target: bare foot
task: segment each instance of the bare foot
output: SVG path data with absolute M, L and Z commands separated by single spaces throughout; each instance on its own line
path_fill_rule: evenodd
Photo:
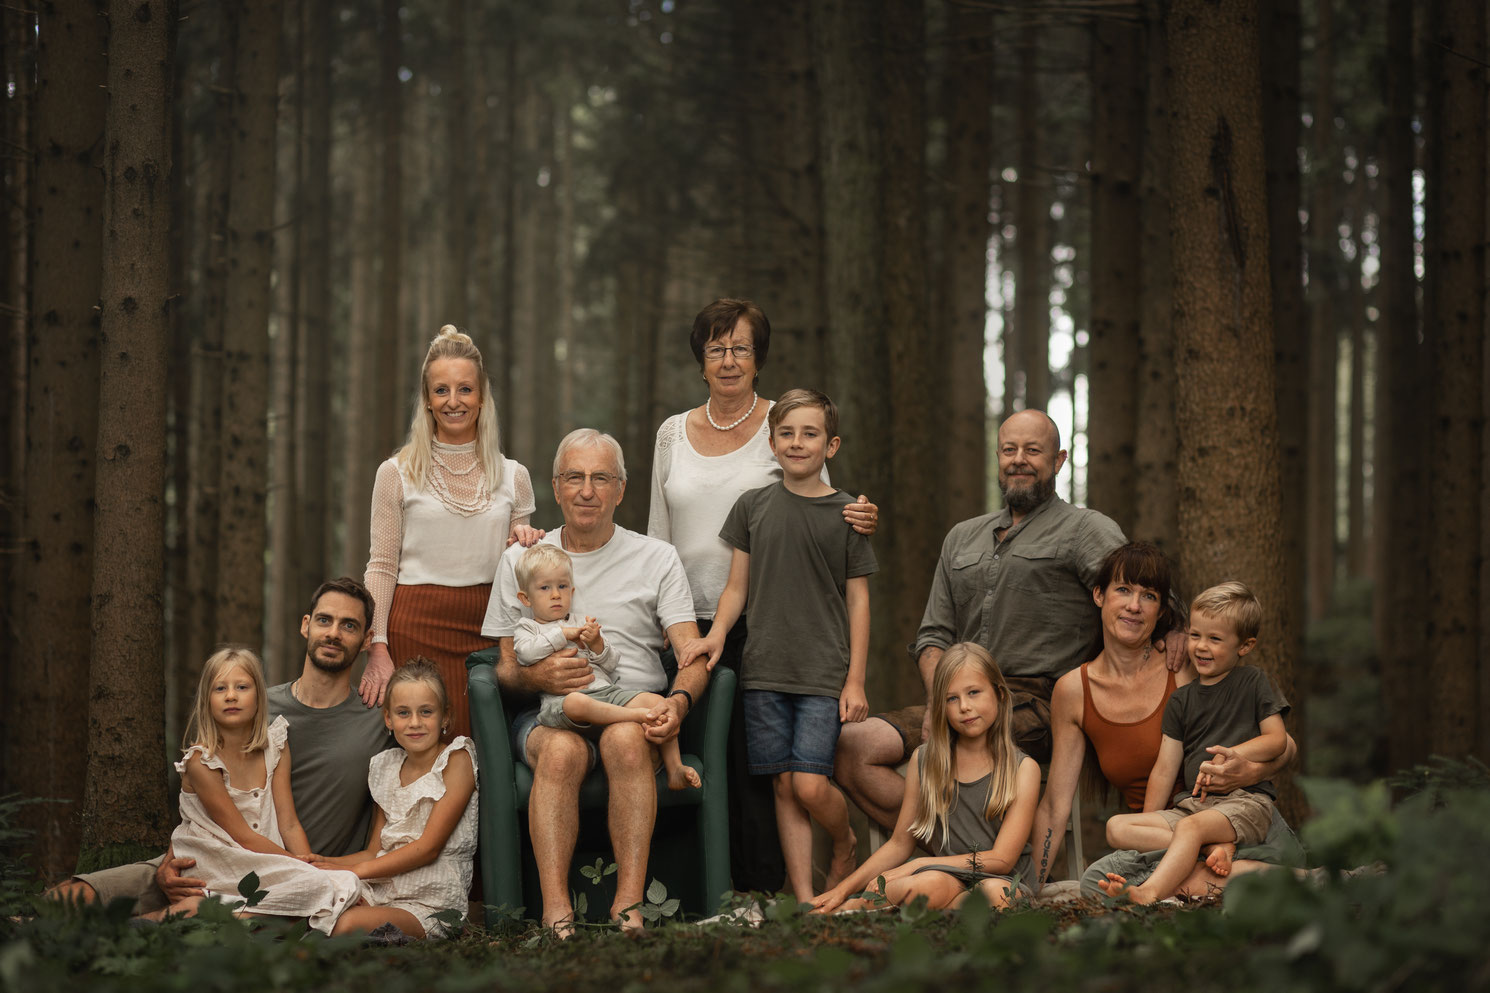
M 644 932 L 644 920 L 638 908 L 633 906 L 629 909 L 621 910 L 612 909 L 612 920 L 620 929 L 624 933 L 631 937 L 638 937 Z
M 832 889 L 854 872 L 857 867 L 856 850 L 856 837 L 850 832 L 847 841 L 841 844 L 835 842 L 833 854 L 828 870 L 824 890 Z
M 667 774 L 668 788 L 673 791 L 679 791 L 689 788 L 701 788 L 701 778 L 696 770 L 685 764 L 681 764 L 675 769 L 668 769 Z
M 1205 860 L 1205 864 L 1218 876 L 1225 877 L 1231 875 L 1232 863 L 1236 850 L 1236 845 L 1232 843 L 1217 843 L 1211 846 L 1210 851 Z
M 542 925 L 551 930 L 555 937 L 560 940 L 567 940 L 575 934 L 577 930 L 572 911 L 562 916 L 552 919 L 545 918 Z
M 1145 894 L 1140 887 L 1129 885 L 1124 877 L 1118 874 L 1108 872 L 1105 880 L 1099 880 L 1097 884 L 1100 889 L 1110 897 L 1117 898 L 1125 895 L 1133 902 L 1139 904 L 1152 903 L 1152 898 Z

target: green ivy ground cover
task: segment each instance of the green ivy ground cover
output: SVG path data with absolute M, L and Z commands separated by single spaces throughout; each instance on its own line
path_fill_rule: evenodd
M 765 993 L 852 989 L 887 991 L 979 989 L 1062 991 L 1240 990 L 1297 991 L 1485 990 L 1490 987 L 1490 919 L 1483 868 L 1490 839 L 1490 781 L 1483 766 L 1442 764 L 1398 782 L 1409 794 L 1393 807 L 1386 784 L 1361 788 L 1323 780 L 1305 783 L 1317 815 L 1301 832 L 1320 870 L 1306 880 L 1287 870 L 1242 877 L 1216 902 L 1197 908 L 1140 908 L 1108 903 L 1052 911 L 1024 909 L 999 914 L 974 905 L 955 916 L 912 910 L 827 919 L 802 917 L 778 908 L 761 927 L 664 923 L 637 941 L 604 929 L 587 930 L 563 944 L 516 920 L 493 933 L 471 928 L 452 941 L 388 948 L 367 947 L 358 939 L 323 939 L 298 925 L 249 928 L 214 907 L 197 920 L 133 928 L 122 911 L 40 907 L 13 865 L 2 885 L 6 919 L 0 923 L 0 989 L 22 991 L 365 991 L 563 990 L 567 993 Z M 1337 869 L 1374 864 L 1375 869 L 1344 877 Z

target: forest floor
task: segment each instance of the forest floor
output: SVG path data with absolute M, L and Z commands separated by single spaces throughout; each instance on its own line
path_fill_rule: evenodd
M 69 909 L 43 903 L 23 862 L 5 861 L 0 885 L 0 991 L 366 991 L 563 990 L 567 993 L 776 993 L 850 988 L 890 993 L 958 987 L 1117 993 L 1159 990 L 1482 990 L 1490 988 L 1490 918 L 1479 873 L 1490 835 L 1490 773 L 1482 764 L 1443 763 L 1362 787 L 1339 780 L 1304 781 L 1314 814 L 1300 832 L 1318 871 L 1306 875 L 1284 870 L 1239 877 L 1218 900 L 1143 908 L 1106 900 L 995 912 L 972 900 L 957 914 L 913 908 L 827 918 L 801 915 L 790 899 L 770 904 L 759 926 L 667 920 L 668 901 L 659 892 L 645 909 L 661 919 L 638 939 L 605 927 L 586 927 L 566 943 L 515 917 L 488 929 L 467 925 L 448 941 L 377 947 L 359 938 L 324 939 L 299 924 L 246 925 L 212 903 L 199 918 L 144 928 L 131 924 L 125 907 Z M 1379 870 L 1347 875 L 1342 868 L 1379 864 Z

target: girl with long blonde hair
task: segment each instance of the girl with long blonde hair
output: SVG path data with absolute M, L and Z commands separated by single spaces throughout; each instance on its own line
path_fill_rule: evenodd
M 957 907 L 972 890 L 993 906 L 1004 907 L 1017 895 L 1029 893 L 1022 882 L 1030 866 L 1028 838 L 1039 793 L 1039 765 L 1014 745 L 1011 727 L 1011 696 L 1003 677 L 989 652 L 966 641 L 947 648 L 934 672 L 932 701 L 942 701 L 942 720 L 933 720 L 928 740 L 916 750 L 908 768 L 902 808 L 892 837 L 849 877 L 811 902 L 818 913 L 884 903 L 902 905 L 923 896 L 932 909 Z M 932 855 L 912 859 L 918 840 Z M 851 901 L 850 896 L 867 890 L 867 899 Z

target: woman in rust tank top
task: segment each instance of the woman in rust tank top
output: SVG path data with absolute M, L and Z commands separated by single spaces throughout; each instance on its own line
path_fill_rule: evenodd
M 1120 793 L 1126 807 L 1141 812 L 1149 775 L 1159 751 L 1163 710 L 1174 689 L 1196 678 L 1173 605 L 1170 565 L 1163 553 L 1149 543 L 1135 542 L 1117 548 L 1105 558 L 1092 593 L 1101 614 L 1104 646 L 1096 658 L 1063 676 L 1055 685 L 1052 700 L 1053 752 L 1045 791 L 1036 814 L 1031 840 L 1038 886 L 1044 883 L 1070 810 L 1089 742 L 1103 777 Z M 1292 741 L 1281 761 L 1264 766 L 1236 758 L 1236 783 L 1217 783 L 1218 789 L 1259 781 L 1293 760 Z M 1226 883 L 1199 863 L 1194 892 L 1206 893 L 1206 886 Z M 1244 871 L 1250 867 L 1238 862 L 1233 871 Z

